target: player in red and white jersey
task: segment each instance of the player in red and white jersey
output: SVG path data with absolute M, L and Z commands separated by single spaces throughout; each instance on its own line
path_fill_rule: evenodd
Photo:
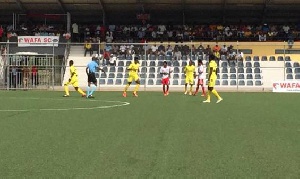
M 200 85 L 201 85 L 202 91 L 202 95 L 200 96 L 205 96 L 204 81 L 205 83 L 206 72 L 205 68 L 204 68 L 202 60 L 198 60 L 198 80 L 196 90 L 193 95 L 195 95 L 193 96 L 197 95 Z
M 164 96 L 170 95 L 169 94 L 169 82 L 170 74 L 172 71 L 170 67 L 166 65 L 168 64 L 166 63 L 168 62 L 164 61 L 163 66 L 162 68 L 161 66 L 160 73 L 162 76 L 162 80 L 163 90 Z

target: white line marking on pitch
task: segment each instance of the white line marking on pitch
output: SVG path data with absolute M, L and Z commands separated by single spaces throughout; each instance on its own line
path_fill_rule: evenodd
M 79 110 L 87 110 L 104 109 L 118 107 L 126 106 L 131 104 L 128 102 L 117 101 L 99 100 L 88 100 L 70 99 L 61 99 L 43 98 L 24 98 L 14 97 L 10 97 L 10 99 L 19 99 L 38 100 L 47 100 L 62 101 L 66 100 L 77 101 L 81 101 L 88 102 L 86 101 L 93 102 L 99 102 L 99 101 L 111 103 L 122 103 L 120 104 L 110 105 L 93 107 L 89 107 L 85 108 L 86 107 L 67 108 L 54 108 L 36 109 L 14 109 L 0 110 L 0 112 L 24 112 L 37 110 L 38 111 L 60 111 Z

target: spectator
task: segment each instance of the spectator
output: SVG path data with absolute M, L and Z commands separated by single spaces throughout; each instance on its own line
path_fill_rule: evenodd
M 103 58 L 103 62 L 105 66 L 106 65 L 109 63 L 110 57 L 110 52 L 105 50 L 104 48 Z
M 91 42 L 90 44 L 90 40 L 86 40 L 84 46 L 85 52 L 84 56 L 86 56 L 86 53 L 89 52 L 91 57 L 93 53 Z
M 17 67 L 18 66 L 14 65 L 9 69 L 11 69 L 10 76 L 9 85 L 10 83 L 10 88 L 16 88 L 17 84 Z
M 78 27 L 77 23 L 73 23 L 72 25 L 72 29 L 73 35 L 72 33 L 73 39 L 73 41 L 78 42 L 79 41 L 78 37 L 79 39 L 79 34 Z
M 108 64 L 111 66 L 116 66 L 116 61 L 117 59 L 115 55 L 111 54 L 109 59 Z
M 38 78 L 37 73 L 38 75 L 38 70 L 36 66 L 32 66 L 31 73 L 31 81 L 33 86 L 37 86 L 38 82 Z
M 168 55 L 172 56 L 173 54 L 173 49 L 171 45 L 168 45 L 167 50 L 166 49 L 167 55 Z
M 177 60 L 181 60 L 182 59 L 182 55 L 181 51 L 177 50 L 179 49 L 177 47 L 174 51 L 174 59 Z
M 0 42 L 4 41 L 2 40 L 4 32 L 4 31 L 2 27 L 2 24 L 0 27 Z
M 168 41 L 174 40 L 173 39 L 174 35 L 173 37 L 174 33 L 172 30 L 169 30 L 167 33 L 168 37 Z
M 213 51 L 215 51 L 219 52 L 221 49 L 218 45 L 217 43 L 213 48 Z
M 158 45 L 158 55 L 161 55 L 165 56 L 166 55 L 165 52 L 165 45 L 164 47 L 163 43 L 162 41 L 159 47 Z
M 266 41 L 266 34 L 265 34 L 261 32 L 260 34 L 259 32 L 259 41 Z
M 153 55 L 157 56 L 158 52 L 157 49 L 158 51 L 158 46 L 157 48 L 156 44 L 155 44 L 151 46 L 151 51 L 149 52 Z
M 285 24 L 282 28 L 287 35 L 290 29 L 290 27 L 289 26 Z
M 197 49 L 198 53 L 198 55 L 202 55 L 203 57 L 204 53 L 204 47 L 202 45 L 201 43 Z
M 126 45 L 122 44 L 120 47 L 120 54 L 125 56 L 126 58 Z
M 244 56 L 243 52 L 241 52 L 237 51 L 237 53 L 235 57 L 236 62 L 239 61 L 243 61 Z
M 29 67 L 24 65 L 22 69 L 23 74 L 22 78 L 23 76 L 23 89 L 26 90 L 28 89 L 29 78 L 30 74 L 30 69 L 28 68 Z
M 71 34 L 68 32 L 67 32 L 63 34 L 63 37 L 67 40 L 69 40 L 71 38 Z
M 127 45 L 126 48 L 126 57 L 129 57 L 133 54 L 135 54 L 135 51 L 133 50 L 134 46 L 132 45 Z
M 223 55 L 227 56 L 228 54 L 228 49 L 226 45 L 223 45 L 223 46 L 220 51 L 220 54 Z
M 108 43 L 112 43 L 113 39 L 113 32 L 108 31 L 106 34 L 106 42 Z

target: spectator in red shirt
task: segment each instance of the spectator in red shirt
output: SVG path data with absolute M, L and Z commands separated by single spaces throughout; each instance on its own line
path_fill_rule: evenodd
M 1 43 L 4 31 L 1 25 L 0 28 L 0 41 Z
M 104 48 L 103 59 L 104 61 L 103 62 L 105 65 L 109 64 L 110 56 L 110 52 L 105 50 Z
M 31 73 L 32 73 L 31 77 L 32 85 L 35 86 L 38 84 L 38 75 L 37 77 L 38 70 L 36 66 L 32 66 Z

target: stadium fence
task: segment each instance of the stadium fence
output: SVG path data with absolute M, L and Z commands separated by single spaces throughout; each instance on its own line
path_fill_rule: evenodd
M 217 42 L 190 42 L 176 43 L 167 42 L 165 43 L 156 42 L 146 43 L 93 43 L 93 54 L 101 54 L 97 59 L 100 66 L 106 71 L 106 75 L 98 72 L 97 77 L 101 88 L 107 90 L 121 90 L 127 82 L 128 73 L 126 71 L 126 67 L 130 64 L 134 57 L 138 57 L 140 62 L 140 77 L 142 86 L 144 90 L 160 90 L 161 84 L 159 71 L 164 61 L 168 61 L 168 65 L 172 67 L 173 71 L 170 82 L 171 89 L 182 91 L 185 81 L 185 77 L 183 73 L 184 67 L 191 59 L 197 67 L 197 60 L 202 60 L 207 68 L 208 60 L 208 55 L 205 49 L 209 44 L 212 50 Z M 292 47 L 286 43 L 271 43 L 251 44 L 251 42 L 218 42 L 221 49 L 225 44 L 228 48 L 232 44 L 232 52 L 225 54 L 220 54 L 218 79 L 216 85 L 220 90 L 237 91 L 268 91 L 272 89 L 274 81 L 300 81 L 300 69 L 299 62 L 300 46 L 295 43 Z M 9 48 L 1 56 L 0 65 L 0 89 L 11 90 L 20 89 L 20 90 L 43 89 L 49 90 L 60 89 L 63 84 L 63 80 L 69 76 L 67 69 L 67 60 L 74 59 L 76 55 L 79 59 L 74 61 L 79 75 L 79 82 L 80 86 L 85 87 L 87 78 L 85 72 L 86 65 L 92 58 L 83 56 L 84 52 L 83 44 L 79 43 L 67 43 L 64 56 L 60 57 L 54 54 L 46 54 L 27 52 L 9 54 Z M 151 48 L 155 43 L 159 51 L 153 52 Z M 109 59 L 113 58 L 116 62 L 112 65 L 105 58 Z M 71 49 L 76 47 L 80 47 L 75 54 Z M 177 48 L 181 52 L 181 56 L 176 54 Z M 159 50 L 161 45 L 165 46 L 163 51 Z M 5 43 L 1 45 L 8 47 L 10 43 Z M 172 46 L 172 50 L 168 50 L 168 45 Z M 243 52 L 242 58 L 238 55 Z M 202 45 L 203 49 L 197 48 Z

